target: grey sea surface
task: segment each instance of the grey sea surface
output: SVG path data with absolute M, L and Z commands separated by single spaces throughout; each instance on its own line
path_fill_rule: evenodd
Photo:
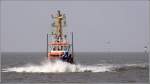
M 111 69 L 113 71 L 94 72 L 90 71 L 78 72 L 63 72 L 59 73 L 55 72 L 51 73 L 52 72 L 47 73 L 39 72 L 32 73 L 34 72 L 20 72 L 10 71 L 6 72 L 3 70 L 8 68 L 15 67 L 19 67 L 23 66 L 27 64 L 33 64 L 40 65 L 40 63 L 46 59 L 46 53 L 37 52 L 29 53 L 13 52 L 15 53 L 8 53 L 4 52 L 6 53 L 2 53 L 1 60 L 1 82 L 4 83 L 149 83 L 149 57 L 147 53 L 141 52 L 108 52 L 110 53 L 102 52 L 95 52 L 91 53 L 87 52 L 83 52 L 75 53 L 75 64 L 90 66 L 96 66 L 98 67 L 111 65 L 112 66 Z M 104 69 L 102 68 L 97 68 L 100 69 Z

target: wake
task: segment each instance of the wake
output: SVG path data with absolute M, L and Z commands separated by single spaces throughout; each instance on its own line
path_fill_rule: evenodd
M 27 64 L 23 66 L 19 67 L 15 67 L 2 69 L 2 72 L 18 72 L 22 73 L 20 72 L 36 73 L 50 73 L 65 72 L 114 72 L 120 70 L 125 70 L 131 68 L 144 68 L 147 66 L 144 64 L 126 64 L 122 65 L 106 64 L 88 65 L 74 64 L 72 64 L 58 60 L 58 61 L 53 62 L 49 61 L 45 61 L 40 64 L 40 65 L 31 64 Z

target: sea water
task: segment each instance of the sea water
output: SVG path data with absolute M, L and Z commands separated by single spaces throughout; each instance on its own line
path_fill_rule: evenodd
M 70 83 L 95 83 L 108 82 L 112 83 L 117 82 L 122 83 L 127 82 L 125 83 L 136 82 L 142 82 L 147 83 L 149 80 L 149 68 L 148 55 L 147 53 L 137 52 L 127 53 L 119 52 L 115 52 L 111 53 L 111 52 L 107 53 L 101 52 L 93 53 L 85 52 L 75 53 L 75 64 L 72 64 L 64 62 L 60 60 L 53 62 L 47 60 L 46 53 L 23 53 L 17 52 L 15 53 L 2 53 L 1 62 L 1 72 L 2 70 L 1 77 L 1 82 L 4 83 L 14 83 L 18 82 L 23 83 Z

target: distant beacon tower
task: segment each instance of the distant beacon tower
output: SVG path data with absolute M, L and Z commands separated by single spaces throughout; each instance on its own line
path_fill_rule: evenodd
M 53 20 L 54 18 L 54 23 L 53 21 L 52 26 L 53 27 L 56 29 L 50 33 L 47 34 L 47 56 L 49 60 L 60 60 L 65 61 L 70 63 L 74 63 L 73 54 L 73 32 L 69 33 L 65 33 L 63 32 L 63 28 L 66 24 L 66 18 L 65 14 L 60 14 L 62 13 L 58 10 L 56 15 L 54 16 L 52 15 Z
M 149 56 L 148 47 L 149 46 L 144 46 L 144 50 L 145 56 Z

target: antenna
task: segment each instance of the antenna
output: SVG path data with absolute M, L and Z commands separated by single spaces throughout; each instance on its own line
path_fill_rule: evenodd
M 66 15 L 64 13 L 63 16 L 64 22 L 63 20 L 64 24 L 63 26 L 65 27 L 67 25 L 66 22 Z
M 51 23 L 52 28 L 53 27 L 57 27 L 55 25 L 55 21 Z M 52 14 L 51 13 L 51 18 L 54 19 L 55 19 L 54 15 Z

